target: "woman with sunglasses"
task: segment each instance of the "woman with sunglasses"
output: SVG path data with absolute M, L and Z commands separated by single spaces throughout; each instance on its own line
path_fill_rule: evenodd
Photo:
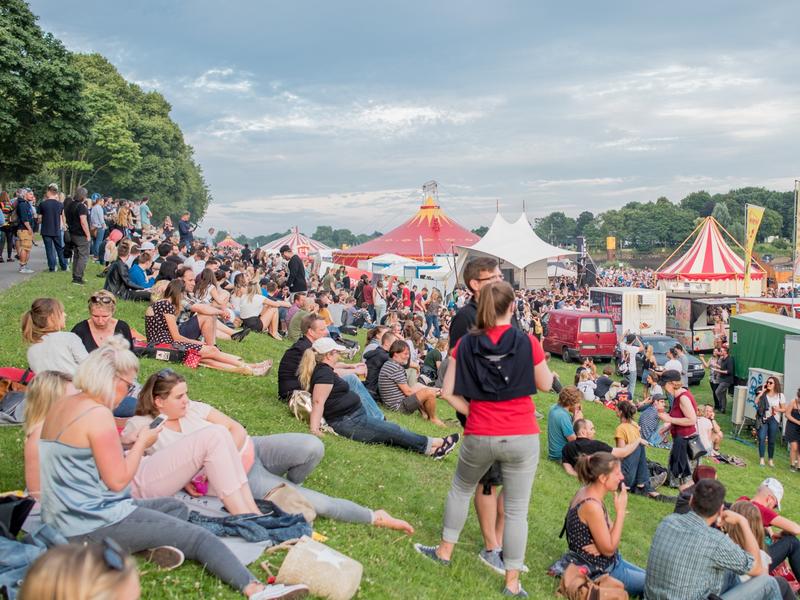
M 133 481 L 133 494 L 145 497 L 172 495 L 183 487 L 192 496 L 202 496 L 192 482 L 196 477 L 207 478 L 210 495 L 222 490 L 219 479 L 231 479 L 234 473 L 236 482 L 249 484 L 246 495 L 261 499 L 281 485 L 289 486 L 311 503 L 318 515 L 347 522 L 367 524 L 413 533 L 413 528 L 405 521 L 393 517 L 384 510 L 372 510 L 345 499 L 334 498 L 300 486 L 324 457 L 324 446 L 316 437 L 306 434 L 290 433 L 251 437 L 241 424 L 209 405 L 189 399 L 185 378 L 171 369 L 164 369 L 147 380 L 140 395 L 137 415 L 131 419 L 122 434 L 123 442 L 135 439 L 138 430 L 149 425 L 157 415 L 167 415 L 164 429 L 156 442 L 149 449 L 143 463 Z M 223 468 L 221 460 L 229 456 L 237 463 Z M 199 443 L 204 439 L 211 439 L 215 442 L 202 449 Z M 198 451 L 220 446 L 211 456 Z
M 116 298 L 112 293 L 106 290 L 99 290 L 91 295 L 88 302 L 89 318 L 78 323 L 72 328 L 72 332 L 80 338 L 87 352 L 92 352 L 114 335 L 121 335 L 133 348 L 133 340 L 130 326 L 124 321 L 115 318 Z
M 786 401 L 779 382 L 775 377 L 770 376 L 759 389 L 757 395 L 757 404 L 756 416 L 760 463 L 761 467 L 765 466 L 765 450 L 768 451 L 769 466 L 774 467 L 773 460 L 776 440 L 779 439 L 780 433 L 779 413 L 784 413 L 786 409 Z
M 80 391 L 53 403 L 44 422 L 39 443 L 41 486 L 41 519 L 74 543 L 98 542 L 110 537 L 129 553 L 165 546 L 177 548 L 186 558 L 197 561 L 222 580 L 252 599 L 283 598 L 298 598 L 305 595 L 306 586 L 267 586 L 257 581 L 226 545 L 210 532 L 187 522 L 189 508 L 176 498 L 133 500 L 128 490 L 147 449 L 155 443 L 164 427 L 140 429 L 129 451 L 124 453 L 111 411 L 121 401 L 138 372 L 139 363 L 122 338 L 112 338 L 77 367 L 73 385 Z

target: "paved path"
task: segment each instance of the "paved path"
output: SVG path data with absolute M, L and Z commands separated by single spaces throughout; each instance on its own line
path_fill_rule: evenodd
M 33 275 L 19 273 L 19 263 L 16 259 L 13 263 L 0 263 L 0 291 L 4 291 L 14 285 L 31 277 Z M 47 269 L 46 257 L 43 243 L 40 237 L 36 235 L 36 242 L 39 246 L 34 246 L 31 250 L 28 267 L 37 272 L 46 271 Z M 3 259 L 6 259 L 5 249 L 4 245 Z

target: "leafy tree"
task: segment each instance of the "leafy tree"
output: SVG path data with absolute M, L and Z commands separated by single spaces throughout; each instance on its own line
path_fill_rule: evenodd
M 757 241 L 765 241 L 767 237 L 776 236 L 780 236 L 783 228 L 783 218 L 780 213 L 775 210 L 768 208 L 766 208 L 764 212 L 757 236 Z
M 584 231 L 589 223 L 593 221 L 595 217 L 591 212 L 587 211 L 582 211 L 578 216 L 576 220 L 575 234 L 576 236 L 585 235 Z
M 561 245 L 575 244 L 575 237 L 576 223 L 575 219 L 568 217 L 562 212 L 554 212 L 549 215 L 535 220 L 535 225 L 534 230 L 538 236 L 552 244 Z
M 485 236 L 489 229 L 489 227 L 487 226 L 481 226 L 471 230 L 474 234 L 481 238 Z
M 228 237 L 228 232 L 224 230 L 218 230 L 216 234 L 214 239 L 214 243 L 217 244 L 219 243 Z
M 87 124 L 84 106 L 80 95 L 81 79 L 61 42 L 48 33 L 44 33 L 36 23 L 36 18 L 23 0 L 4 0 L 0 5 L 0 183 L 24 179 L 40 170 L 45 162 L 70 146 L 81 143 L 86 136 Z
M 699 191 L 697 192 L 692 192 L 681 200 L 680 203 L 681 208 L 692 211 L 703 217 L 710 215 L 713 208 L 711 196 L 707 191 Z

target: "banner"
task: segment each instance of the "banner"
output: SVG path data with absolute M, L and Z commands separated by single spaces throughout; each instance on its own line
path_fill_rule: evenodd
M 746 296 L 749 290 L 751 275 L 752 252 L 756 237 L 763 215 L 765 209 L 761 206 L 746 204 L 746 233 L 745 256 L 745 268 L 743 292 Z

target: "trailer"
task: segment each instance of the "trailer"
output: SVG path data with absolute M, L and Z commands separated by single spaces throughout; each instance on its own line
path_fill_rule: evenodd
M 666 300 L 666 333 L 679 341 L 683 346 L 695 352 L 712 350 L 714 346 L 714 317 L 721 312 L 727 329 L 728 323 L 725 317 L 735 312 L 737 300 L 735 297 L 722 297 L 718 295 L 702 294 L 668 294 Z
M 778 298 L 763 297 L 759 298 L 737 298 L 737 314 L 743 314 L 757 311 L 760 312 L 776 314 L 789 317 L 800 318 L 800 298 Z
M 589 289 L 589 303 L 592 311 L 609 314 L 614 322 L 618 339 L 626 332 L 630 332 L 645 335 L 662 335 L 666 333 L 666 293 L 661 290 L 621 287 L 598 287 Z
M 800 357 L 786 355 L 787 337 L 800 335 L 800 320 L 775 314 L 762 312 L 753 312 L 732 317 L 730 323 L 730 342 L 731 354 L 734 359 L 735 376 L 743 380 L 748 378 L 750 369 L 764 369 L 784 374 L 800 370 Z M 791 398 L 795 390 L 787 390 L 786 396 Z

